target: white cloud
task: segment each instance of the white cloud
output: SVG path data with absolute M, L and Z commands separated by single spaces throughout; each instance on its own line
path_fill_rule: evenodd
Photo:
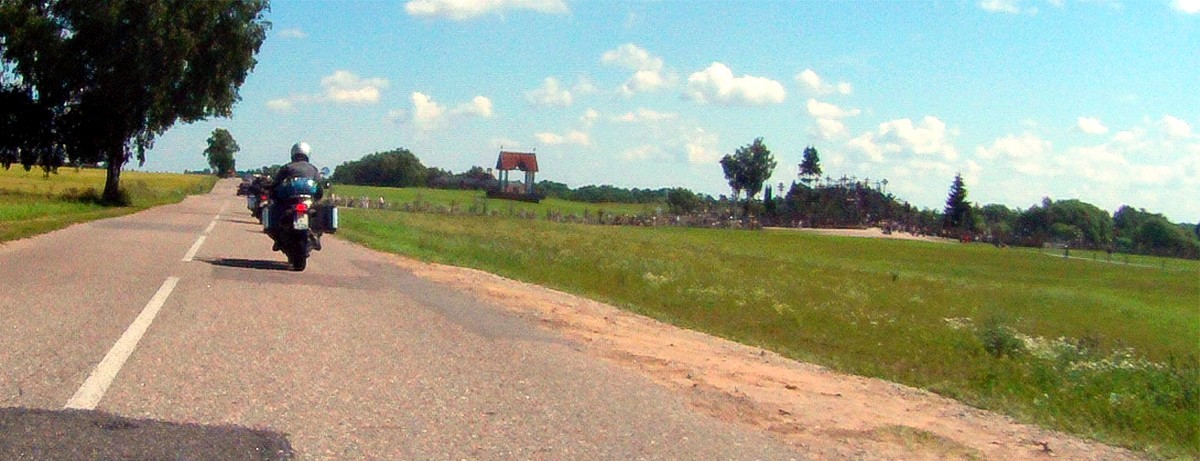
M 1109 130 L 1098 118 L 1088 117 L 1079 117 L 1077 123 L 1078 128 L 1085 133 L 1095 135 L 1106 134 Z
M 856 116 L 860 114 L 862 110 L 855 108 L 849 109 L 845 109 L 830 103 L 823 102 L 810 98 L 807 102 L 806 106 L 808 113 L 816 119 L 817 129 L 820 136 L 827 140 L 848 137 L 849 133 L 845 124 L 838 119 Z
M 588 108 L 581 117 L 580 120 L 583 124 L 589 127 L 593 125 L 601 116 L 599 112 L 592 108 Z
M 614 121 L 631 123 L 644 122 L 650 123 L 668 120 L 672 120 L 677 118 L 679 114 L 667 112 L 659 112 L 643 108 L 639 108 L 636 112 L 629 112 L 613 118 Z
M 816 120 L 818 131 L 824 139 L 833 139 L 848 136 L 848 130 L 844 123 L 838 120 L 832 119 L 822 119 L 824 118 Z
M 436 128 L 443 123 L 446 110 L 445 106 L 437 103 L 428 96 L 419 92 L 414 92 L 410 95 L 413 106 L 413 121 L 418 128 L 425 130 Z
M 1163 132 L 1169 139 L 1186 139 L 1191 137 L 1192 131 L 1191 126 L 1185 121 L 1170 115 L 1165 115 L 1161 121 Z
M 810 69 L 806 69 L 795 76 L 796 81 L 801 83 L 818 94 L 827 94 L 836 93 L 844 95 L 849 95 L 852 91 L 852 86 L 846 82 L 840 82 L 836 84 L 831 84 L 825 83 L 821 77 L 814 71 Z
M 705 70 L 691 74 L 688 79 L 688 85 L 687 96 L 697 102 L 711 102 L 734 105 L 754 105 L 777 104 L 783 102 L 787 93 L 779 82 L 767 78 L 748 75 L 734 77 L 731 69 L 719 62 L 714 62 Z
M 1014 159 L 1021 159 L 1047 156 L 1051 152 L 1052 144 L 1048 141 L 1044 140 L 1032 133 L 1027 132 L 1019 136 L 1009 135 L 995 140 L 990 147 L 978 146 L 976 151 L 979 156 L 985 159 L 1007 158 Z
M 1131 144 L 1137 141 L 1145 135 L 1145 130 L 1140 128 L 1127 130 L 1116 133 L 1113 137 L 1114 141 L 1125 144 Z
M 871 162 L 883 162 L 885 153 L 884 148 L 876 143 L 872 133 L 863 133 L 863 134 L 850 140 L 847 145 L 864 153 Z
M 697 128 L 686 135 L 685 144 L 685 148 L 688 162 L 692 164 L 697 164 L 706 165 L 716 163 L 722 156 L 715 148 L 718 141 L 717 135 L 707 132 L 700 128 Z
M 850 140 L 847 145 L 866 154 L 870 161 L 879 162 L 884 161 L 884 155 L 890 153 L 911 152 L 918 155 L 940 155 L 944 160 L 952 161 L 958 158 L 958 151 L 949 138 L 955 134 L 955 130 L 949 130 L 943 122 L 932 116 L 926 116 L 917 124 L 906 118 L 881 123 L 877 132 L 868 132 Z
M 1172 8 L 1180 12 L 1187 14 L 1196 14 L 1200 13 L 1200 0 L 1173 0 L 1171 4 Z
M 321 79 L 321 84 L 325 91 L 324 95 L 329 100 L 336 102 L 357 102 L 373 103 L 378 102 L 380 97 L 380 89 L 388 87 L 388 80 L 381 78 L 361 78 L 351 72 L 343 70 L 339 70 Z
M 307 34 L 302 29 L 298 28 L 288 28 L 277 31 L 277 35 L 281 38 L 300 39 L 306 38 Z
M 493 115 L 492 103 L 490 99 L 482 96 L 475 96 L 470 103 L 465 103 L 457 107 L 450 112 L 451 115 L 472 116 L 478 116 L 484 118 L 491 118 Z
M 563 145 L 565 144 L 583 146 L 587 146 L 591 145 L 590 136 L 586 133 L 576 130 L 572 130 L 564 135 L 560 135 L 552 132 L 543 132 L 535 134 L 535 137 L 540 143 L 548 145 Z
M 945 123 L 932 116 L 925 116 L 919 124 L 915 124 L 908 118 L 886 122 L 880 125 L 879 134 L 881 138 L 892 139 L 904 149 L 910 150 L 917 154 L 938 154 L 947 160 L 954 160 L 957 156 L 958 152 L 949 139 L 951 132 L 947 130 Z
M 324 90 L 322 94 L 294 94 L 286 98 L 281 98 L 268 101 L 267 105 L 269 109 L 278 112 L 290 112 L 295 110 L 297 104 L 326 102 L 341 103 L 376 103 L 380 100 L 381 90 L 389 85 L 388 80 L 383 78 L 362 78 L 347 70 L 338 70 L 332 74 L 321 78 L 320 83 Z
M 449 123 L 452 118 L 457 119 L 468 117 L 474 117 L 489 118 L 494 116 L 491 99 L 478 95 L 469 102 L 461 104 L 450 110 L 446 106 L 435 101 L 431 97 L 420 92 L 412 92 L 411 97 L 413 108 L 411 112 L 411 120 L 418 129 L 427 131 L 443 127 Z M 389 119 L 397 121 L 407 121 L 409 113 L 403 110 L 389 111 Z
M 291 100 L 287 99 L 274 99 L 267 102 L 266 104 L 269 110 L 277 112 L 291 112 L 295 110 L 294 104 Z
M 1021 8 L 1019 0 L 981 0 L 978 5 L 986 11 L 993 13 L 1018 14 L 1023 14 L 1036 15 L 1038 11 L 1037 7 Z
M 602 54 L 601 62 L 607 64 L 615 64 L 636 71 L 642 70 L 655 71 L 659 71 L 663 69 L 663 62 L 661 58 L 651 55 L 649 52 L 633 43 L 628 43 L 619 46 L 615 49 L 607 51 Z
M 1044 140 L 1032 133 L 1027 132 L 1019 136 L 1015 135 L 1010 135 L 997 139 L 989 147 L 981 146 L 976 147 L 976 154 L 981 158 L 987 160 L 998 160 L 1024 175 L 1045 176 L 1053 172 L 1046 164 L 1053 152 L 1051 141 Z
M 661 58 L 650 54 L 649 52 L 633 43 L 628 43 L 620 46 L 615 49 L 604 52 L 601 57 L 601 63 L 616 65 L 636 72 L 617 90 L 622 94 L 628 96 L 638 92 L 653 91 L 668 85 L 668 78 L 663 75 L 663 62 Z
M 644 70 L 638 71 L 618 89 L 619 93 L 626 96 L 630 96 L 638 92 L 643 92 L 652 91 L 667 86 L 667 82 L 662 74 L 658 71 Z
M 585 75 L 579 76 L 576 84 L 572 87 L 572 91 L 577 94 L 592 94 L 597 92 L 597 88 L 590 78 Z
M 562 87 L 556 78 L 547 76 L 542 87 L 525 92 L 526 100 L 535 105 L 547 107 L 549 106 L 568 107 L 573 103 L 573 97 L 570 91 Z
M 431 18 L 443 18 L 455 20 L 465 20 L 491 13 L 499 14 L 509 10 L 529 10 L 542 13 L 563 14 L 569 12 L 565 2 L 561 0 L 410 0 L 405 5 L 405 11 L 412 16 Z
M 810 98 L 807 102 L 807 111 L 814 117 L 820 119 L 837 119 L 856 116 L 860 114 L 861 110 L 856 108 L 848 109 L 843 109 L 833 104 L 822 102 Z

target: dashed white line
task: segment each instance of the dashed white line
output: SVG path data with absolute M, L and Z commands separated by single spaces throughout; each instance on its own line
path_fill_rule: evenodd
M 180 279 L 176 277 L 168 277 L 142 311 L 129 326 L 83 384 L 66 404 L 64 408 L 90 410 L 95 409 L 115 377 L 135 348 Z
M 183 262 L 191 262 L 206 239 L 206 235 L 201 235 L 191 247 L 186 254 L 182 259 Z

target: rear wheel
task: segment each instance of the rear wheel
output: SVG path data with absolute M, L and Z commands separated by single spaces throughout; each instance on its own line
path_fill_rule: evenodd
M 294 271 L 301 271 L 305 270 L 309 253 L 308 248 L 307 235 L 300 234 L 291 236 L 288 243 L 285 248 L 285 254 L 287 255 L 288 261 Z
M 289 263 L 291 264 L 293 271 L 303 271 L 306 269 L 307 257 L 302 253 L 297 254 L 293 253 L 288 255 Z

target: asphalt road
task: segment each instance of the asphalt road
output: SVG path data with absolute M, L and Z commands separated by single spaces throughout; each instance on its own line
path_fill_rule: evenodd
M 236 181 L 221 181 L 211 194 L 124 217 L 83 224 L 0 247 L 0 459 L 365 459 L 802 459 L 806 456 L 760 432 L 714 419 L 689 408 L 682 398 L 646 378 L 589 356 L 583 347 L 521 317 L 444 286 L 424 281 L 390 263 L 386 256 L 327 236 L 305 272 L 291 272 L 234 193 Z

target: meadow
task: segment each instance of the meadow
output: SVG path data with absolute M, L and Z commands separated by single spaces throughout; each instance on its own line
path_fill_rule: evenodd
M 1147 267 L 1050 257 L 1038 252 L 988 246 L 826 236 L 786 230 L 751 231 L 665 227 L 624 227 L 553 223 L 542 219 L 343 209 L 341 237 L 381 250 L 429 261 L 476 268 L 592 298 L 677 325 L 777 351 L 789 357 L 864 376 L 876 377 L 919 387 L 1022 420 L 1167 457 L 1200 458 L 1200 261 L 1173 261 L 1169 267 L 1150 259 Z
M 660 210 L 666 213 L 666 206 L 662 204 L 593 203 L 569 201 L 552 198 L 545 199 L 538 203 L 534 203 L 487 198 L 485 191 L 432 189 L 426 188 L 396 188 L 367 186 L 335 185 L 334 194 L 344 198 L 355 198 L 366 197 L 375 202 L 382 196 L 387 204 L 425 204 L 431 207 L 458 208 L 462 210 L 468 210 L 474 207 L 480 215 L 494 212 L 507 215 L 513 215 L 521 212 L 543 216 L 548 212 L 580 216 L 601 212 L 622 215 L 648 215 Z
M 76 223 L 128 214 L 158 205 L 178 202 L 188 195 L 208 192 L 217 180 L 211 176 L 126 171 L 121 174 L 121 185 L 131 203 L 126 207 L 106 207 L 97 203 L 105 181 L 105 170 L 61 168 L 58 174 L 45 175 L 39 168 L 26 172 L 17 165 L 8 170 L 0 170 L 0 242 L 22 238 L 57 229 Z

